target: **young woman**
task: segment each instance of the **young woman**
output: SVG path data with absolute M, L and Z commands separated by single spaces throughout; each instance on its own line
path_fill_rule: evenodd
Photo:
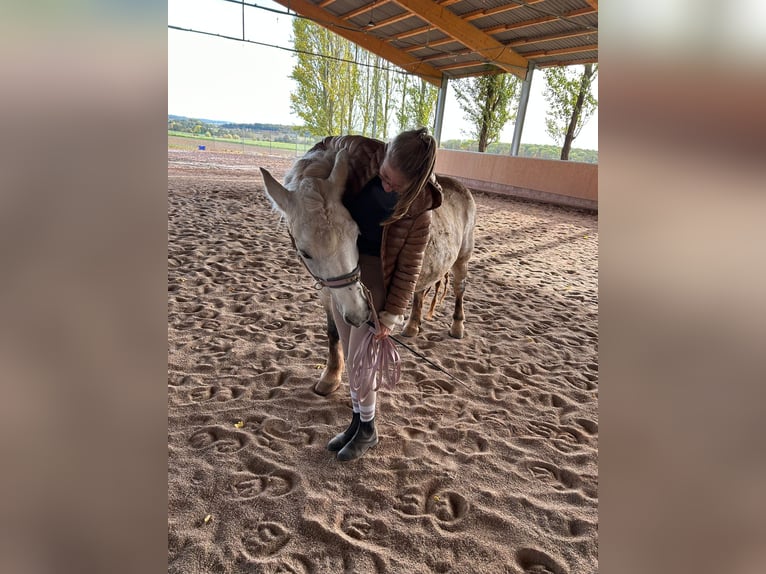
M 327 137 L 312 149 L 347 150 L 349 158 L 349 174 L 343 202 L 359 226 L 360 234 L 358 241 L 362 282 L 371 292 L 381 328 L 374 336 L 378 340 L 386 338 L 396 326 L 403 322 L 405 312 L 412 298 L 428 241 L 432 210 L 442 204 L 442 192 L 433 175 L 437 144 L 424 128 L 400 133 L 390 144 L 360 136 Z M 355 460 L 379 442 L 375 426 L 376 396 L 374 389 L 362 398 L 353 390 L 361 381 L 351 381 L 352 421 L 347 429 L 330 440 L 327 446 L 342 461 Z M 347 363 L 347 375 L 353 377 L 355 353 L 370 329 L 367 325 L 356 328 L 345 323 L 335 308 L 334 315 Z

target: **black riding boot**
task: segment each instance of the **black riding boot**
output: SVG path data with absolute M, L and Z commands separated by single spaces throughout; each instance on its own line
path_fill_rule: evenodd
M 337 435 L 327 443 L 327 449 L 332 452 L 338 452 L 353 438 L 359 428 L 360 420 L 360 413 L 354 412 L 352 418 L 351 424 L 349 426 L 344 432 Z
M 343 461 L 349 461 L 357 458 L 361 456 L 370 448 L 378 443 L 378 437 L 373 418 L 373 420 L 367 422 L 360 421 L 358 430 L 351 440 L 338 452 L 337 459 Z

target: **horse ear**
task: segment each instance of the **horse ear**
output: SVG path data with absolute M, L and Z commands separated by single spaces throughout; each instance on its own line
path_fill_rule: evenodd
M 287 214 L 290 204 L 290 194 L 287 189 L 282 186 L 269 172 L 269 171 L 263 168 L 259 168 L 262 174 L 266 189 L 265 190 L 267 197 L 270 199 L 272 204 L 283 216 Z
M 327 181 L 331 184 L 333 190 L 342 195 L 346 185 L 349 166 L 348 165 L 348 152 L 344 149 L 340 149 L 336 155 L 333 169 Z

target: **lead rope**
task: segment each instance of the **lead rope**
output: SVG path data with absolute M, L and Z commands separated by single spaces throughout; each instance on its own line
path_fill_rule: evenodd
M 391 338 L 387 337 L 381 340 L 375 340 L 375 334 L 380 330 L 380 323 L 370 291 L 360 282 L 371 309 L 374 326 L 370 326 L 355 354 L 351 361 L 350 378 L 351 389 L 357 393 L 360 403 L 364 402 L 370 393 L 379 389 L 393 390 L 401 378 L 400 356 Z

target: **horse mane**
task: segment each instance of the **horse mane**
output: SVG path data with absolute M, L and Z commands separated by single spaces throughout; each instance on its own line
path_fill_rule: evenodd
M 335 152 L 330 150 L 315 150 L 307 154 L 295 162 L 285 177 L 285 187 L 292 190 L 296 189 L 301 181 L 308 177 L 323 179 L 327 179 L 331 173 L 334 165 L 335 157 Z

